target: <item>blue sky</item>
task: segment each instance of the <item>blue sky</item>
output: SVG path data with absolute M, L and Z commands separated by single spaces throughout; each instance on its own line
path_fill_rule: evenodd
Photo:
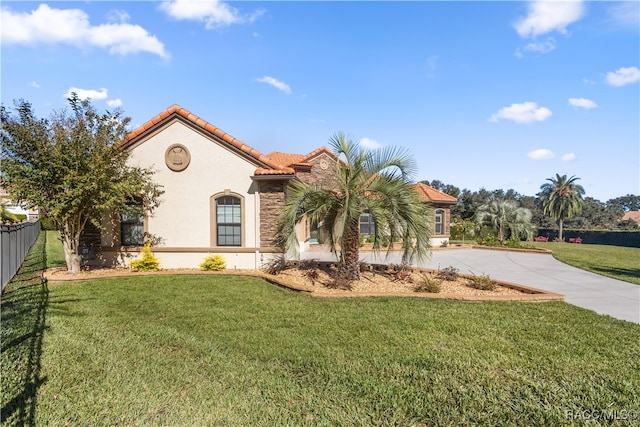
M 325 144 L 334 133 L 342 130 L 367 147 L 391 145 L 406 147 L 415 155 L 421 171 L 415 180 L 435 179 L 470 190 L 508 188 L 534 196 L 546 179 L 558 173 L 578 176 L 588 196 L 604 201 L 627 194 L 640 194 L 640 2 L 230 2 L 210 1 L 126 2 L 2 2 L 1 100 L 8 107 L 18 98 L 31 102 L 39 116 L 48 116 L 53 110 L 67 106 L 65 97 L 71 90 L 92 98 L 99 109 L 121 107 L 136 127 L 176 103 L 267 155 L 271 150 L 305 154 Z

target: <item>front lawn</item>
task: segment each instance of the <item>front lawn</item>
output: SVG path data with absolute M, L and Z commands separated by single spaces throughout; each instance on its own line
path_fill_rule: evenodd
M 555 258 L 564 263 L 598 274 L 640 285 L 640 248 L 625 247 L 606 245 L 578 244 L 554 242 L 534 242 L 535 247 L 540 247 L 552 250 Z
M 469 303 L 437 300 L 381 298 L 317 299 L 272 286 L 259 279 L 233 276 L 175 276 L 119 278 L 58 284 L 37 283 L 30 271 L 9 286 L 2 299 L 2 425 L 317 425 L 581 425 L 598 410 L 602 424 L 614 418 L 623 426 L 640 406 L 640 378 L 636 369 L 640 356 L 640 325 L 613 319 L 563 303 Z

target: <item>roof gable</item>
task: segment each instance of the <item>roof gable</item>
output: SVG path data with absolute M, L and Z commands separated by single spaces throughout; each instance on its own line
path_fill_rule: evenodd
M 438 190 L 423 183 L 415 183 L 415 188 L 422 199 L 429 202 L 447 203 L 454 204 L 458 202 L 457 198 L 445 193 Z
M 146 136 L 168 123 L 177 118 L 195 128 L 199 130 L 218 142 L 226 145 L 234 151 L 243 156 L 255 161 L 260 167 L 256 170 L 256 174 L 261 171 L 269 175 L 286 175 L 294 173 L 294 169 L 281 166 L 266 156 L 234 137 L 176 104 L 174 104 L 153 118 L 131 132 L 126 136 L 122 144 L 122 148 L 127 148 L 132 146 Z

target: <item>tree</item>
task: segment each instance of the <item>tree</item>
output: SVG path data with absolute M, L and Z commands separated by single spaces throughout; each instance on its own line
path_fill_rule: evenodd
M 532 238 L 534 230 L 534 226 L 531 222 L 532 214 L 530 210 L 519 206 L 517 202 L 512 200 L 494 199 L 487 204 L 480 206 L 476 215 L 476 219 L 478 228 L 487 225 L 493 227 L 496 232 L 499 241 L 502 245 L 506 239 L 510 237 L 523 237 L 528 240 Z
M 564 220 L 572 218 L 575 215 L 580 213 L 582 208 L 582 197 L 585 192 L 584 188 L 575 182 L 580 179 L 572 175 L 569 179 L 566 174 L 561 176 L 557 173 L 555 178 L 547 178 L 549 182 L 542 185 L 540 193 L 537 194 L 541 201 L 545 215 L 550 215 L 559 225 L 559 240 L 563 241 L 563 226 Z
M 359 280 L 359 217 L 367 210 L 375 220 L 373 249 L 377 251 L 385 239 L 391 242 L 390 251 L 395 240 L 402 239 L 403 264 L 415 259 L 425 259 L 428 253 L 431 230 L 431 210 L 421 199 L 408 179 L 418 169 L 415 161 L 406 151 L 391 147 L 370 151 L 361 149 L 359 145 L 339 132 L 330 139 L 330 145 L 337 156 L 344 159 L 337 162 L 333 188 L 323 188 L 296 180 L 289 184 L 288 196 L 278 227 L 277 235 L 285 248 L 297 250 L 296 224 L 307 219 L 314 223 L 318 223 L 328 239 L 332 253 L 336 253 L 339 246 L 339 275 L 348 280 Z
M 0 185 L 7 189 L 14 199 L 30 207 L 36 207 L 54 223 L 59 232 L 63 243 L 68 272 L 76 273 L 81 269 L 80 236 L 86 224 L 90 222 L 99 227 L 102 216 L 110 212 L 120 212 L 127 201 L 137 198 L 142 199 L 145 210 L 149 212 L 155 208 L 162 192 L 159 186 L 152 182 L 153 170 L 126 165 L 129 151 L 118 148 L 125 135 L 130 119 L 123 116 L 121 111 L 98 113 L 89 100 L 81 100 L 74 93 L 69 100 L 71 111 L 63 110 L 52 113 L 49 119 L 37 119 L 30 103 L 22 100 L 16 103 L 17 116 L 12 114 L 3 104 L 0 111 L 1 124 L 0 157 L 2 164 L 0 175 Z

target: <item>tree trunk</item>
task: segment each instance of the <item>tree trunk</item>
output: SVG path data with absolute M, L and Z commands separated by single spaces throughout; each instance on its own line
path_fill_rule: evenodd
M 563 236 L 563 221 L 561 218 L 559 221 L 559 241 L 563 242 L 564 241 Z
M 75 274 L 81 271 L 81 256 L 79 253 L 79 236 L 73 236 L 69 233 L 63 231 L 60 233 L 62 239 L 65 257 L 65 258 L 68 273 Z
M 337 273 L 349 280 L 360 280 L 359 249 L 359 222 L 357 218 L 355 221 L 351 223 L 343 238 L 341 249 L 341 262 Z

